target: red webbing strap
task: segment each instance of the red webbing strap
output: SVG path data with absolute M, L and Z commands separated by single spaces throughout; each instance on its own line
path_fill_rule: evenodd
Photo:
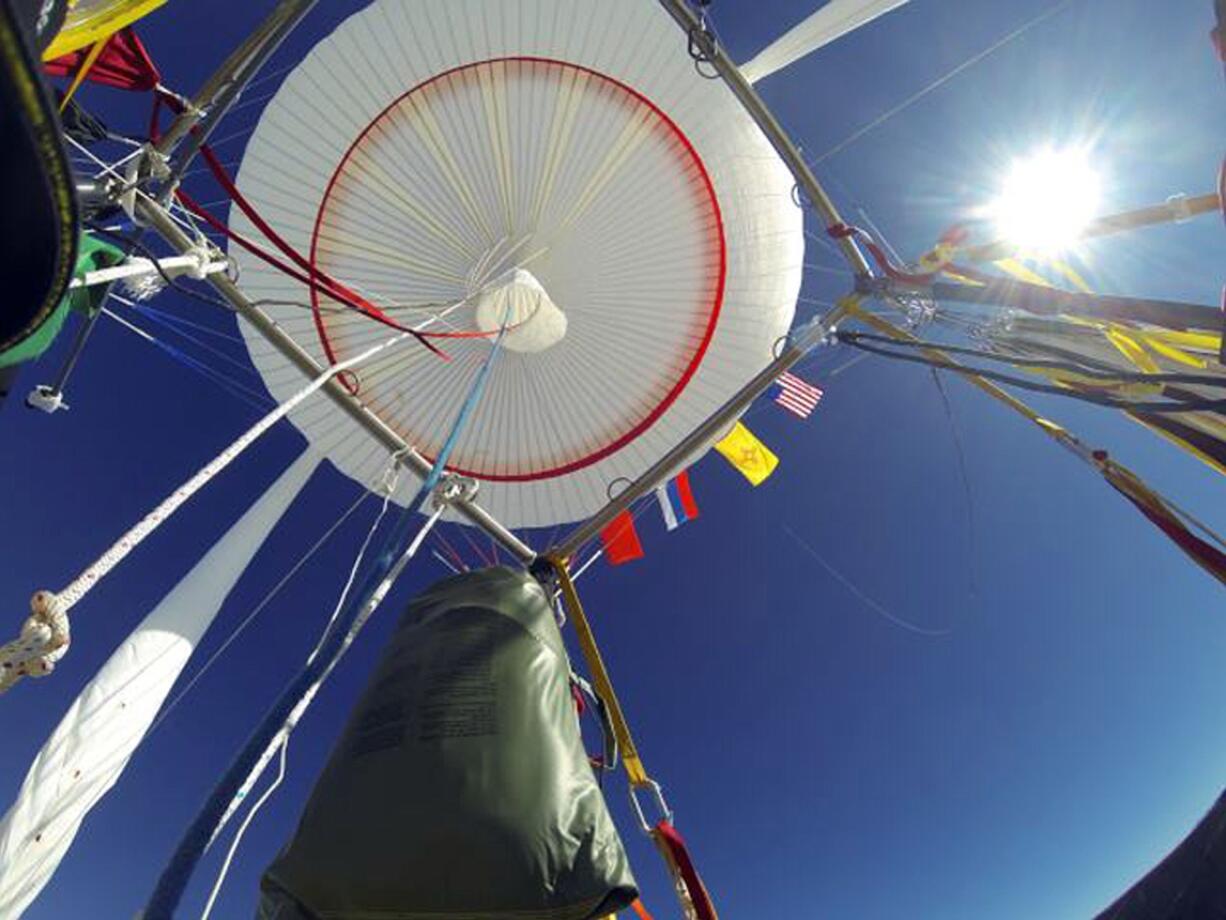
M 147 91 L 153 89 L 161 83 L 161 75 L 137 35 L 128 27 L 106 39 L 105 43 L 84 79 L 99 84 L 130 91 Z M 45 74 L 58 77 L 71 77 L 76 75 L 90 54 L 93 46 L 87 46 L 42 64 Z
M 175 196 L 187 209 L 207 223 L 211 227 L 254 255 L 285 274 L 309 287 L 317 290 L 376 321 L 395 329 L 412 335 L 428 349 L 446 360 L 448 356 L 428 339 L 456 337 L 455 333 L 422 333 L 405 327 L 395 322 L 360 298 L 354 299 L 300 272 L 229 227 L 197 202 L 187 193 L 180 188 L 175 190 Z
M 1104 451 L 1095 451 L 1094 456 L 1108 482 L 1200 566 L 1226 585 L 1226 555 L 1220 549 L 1193 533 L 1166 504 L 1158 494 L 1153 492 L 1130 472 L 1114 463 Z
M 295 264 L 317 281 L 355 301 L 365 304 L 367 309 L 382 314 L 377 308 L 320 269 L 290 246 L 258 212 L 243 195 L 208 144 L 201 146 L 200 153 L 211 173 L 230 199 L 261 233 L 279 250 Z
M 319 283 L 318 290 L 343 302 L 351 301 L 359 305 L 365 314 L 402 331 L 414 332 L 395 323 L 379 308 L 321 269 L 313 262 L 305 258 L 277 233 L 243 195 L 209 145 L 201 145 L 200 152 L 208 167 L 229 198 L 269 241 L 295 264 Z M 420 332 L 419 337 L 453 339 L 492 338 L 498 335 L 499 330 L 479 331 Z M 513 325 L 508 330 L 518 328 Z
M 1224 219 L 1226 219 L 1226 160 L 1224 160 L 1219 170 L 1218 185 L 1219 199 Z M 1223 318 L 1221 343 L 1219 350 L 1219 363 L 1226 366 L 1226 288 L 1223 288 L 1222 299 Z
M 950 262 L 940 262 L 934 270 L 919 273 L 906 271 L 896 266 L 886 252 L 870 234 L 860 228 L 845 224 L 828 227 L 827 234 L 835 240 L 853 237 L 860 241 L 870 253 L 880 269 L 890 280 L 903 284 L 922 287 L 931 283 L 946 269 L 973 280 L 984 281 L 986 276 L 973 269 L 954 265 Z M 940 238 L 939 246 L 953 250 L 965 240 L 966 232 L 964 228 L 954 227 Z
M 697 871 L 684 840 L 676 829 L 666 820 L 662 820 L 655 827 L 653 836 L 669 858 L 670 863 L 675 866 L 694 910 L 697 920 L 718 920 L 718 916 L 712 903 L 710 896 Z
M 655 920 L 647 910 L 640 900 L 636 899 L 631 906 L 637 916 L 642 920 Z

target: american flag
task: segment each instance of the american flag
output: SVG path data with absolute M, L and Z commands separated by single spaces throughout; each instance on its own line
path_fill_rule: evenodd
M 789 372 L 785 372 L 776 381 L 771 391 L 772 399 L 783 408 L 803 419 L 807 419 L 823 397 L 823 391 Z

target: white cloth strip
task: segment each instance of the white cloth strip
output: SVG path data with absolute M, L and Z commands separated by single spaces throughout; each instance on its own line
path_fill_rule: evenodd
M 755 83 L 787 67 L 798 60 L 904 4 L 908 0 L 831 0 L 811 15 L 773 42 L 740 68 L 747 81 Z
M 19 917 L 44 888 L 67 852 L 87 814 L 117 782 L 199 642 L 249 563 L 311 476 L 320 458 L 311 450 L 305 451 L 219 540 L 121 644 L 76 699 L 34 759 L 16 799 L 0 823 L 0 917 Z

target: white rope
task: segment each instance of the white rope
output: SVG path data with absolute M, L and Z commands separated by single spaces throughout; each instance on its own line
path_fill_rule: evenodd
M 158 506 L 126 533 L 92 565 L 58 594 L 65 614 L 135 548 L 202 488 L 221 472 L 263 434 L 321 388 L 334 376 L 359 364 L 390 346 L 403 341 L 408 335 L 400 334 L 348 360 L 332 366 L 305 387 L 258 422 L 226 449 L 170 495 Z
M 288 736 L 281 745 L 278 775 L 253 806 L 242 822 L 232 842 L 201 916 L 201 920 L 209 920 L 214 906 L 226 879 L 234 857 L 248 827 L 262 807 L 283 782 L 286 775 Z
M 359 364 L 409 337 L 403 333 L 365 351 L 353 358 L 330 367 L 309 384 L 258 422 L 135 525 L 72 582 L 58 593 L 39 591 L 31 601 L 32 615 L 26 621 L 18 639 L 0 648 L 0 693 L 6 692 L 24 676 L 42 677 L 51 672 L 59 659 L 66 653 L 69 642 L 68 612 L 87 595 L 90 590 L 184 504 L 236 459 L 263 434 L 321 388 L 334 376 Z
M 324 671 L 293 708 L 281 728 L 263 752 L 215 828 L 207 847 L 212 846 L 223 828 L 239 809 L 281 746 L 286 743 L 296 726 L 312 703 L 321 687 L 344 656 L 411 559 L 415 556 L 425 539 L 442 515 L 446 506 L 440 505 L 430 516 L 413 542 L 392 567 L 365 604 L 345 637 L 342 646 Z M 345 602 L 352 583 L 351 578 L 337 606 L 338 611 Z M 327 635 L 329 629 L 324 629 L 323 637 Z M 335 618 L 335 613 L 328 626 Z

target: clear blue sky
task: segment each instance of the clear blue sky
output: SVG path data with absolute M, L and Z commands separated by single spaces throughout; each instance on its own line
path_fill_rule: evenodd
M 702 520 L 669 537 L 649 514 L 642 529 L 649 558 L 626 569 L 594 568 L 583 587 L 648 765 L 665 785 L 723 915 L 730 918 L 1084 918 L 1103 906 L 1182 837 L 1223 786 L 1226 630 L 1221 590 L 1095 476 L 1031 428 L 956 380 L 946 382 L 971 475 L 972 530 L 948 421 L 927 372 L 870 360 L 831 377 L 847 356 L 822 354 L 809 367 L 828 399 L 807 426 L 769 407 L 756 410 L 751 425 L 783 458 L 779 474 L 755 491 L 714 458 L 693 473 Z M 1066 10 L 822 165 L 820 173 L 852 215 L 862 206 L 902 252 L 917 253 L 992 188 L 1009 156 L 1050 141 L 1096 138 L 1112 208 L 1211 190 L 1221 156 L 1225 84 L 1208 42 L 1210 0 L 1075 0 Z M 1 560 L 6 635 L 18 625 L 33 589 L 60 587 L 158 499 L 254 419 L 255 411 L 110 323 L 103 323 L 70 388 L 71 412 L 49 419 L 10 401 L 0 415 Z M 369 518 L 359 518 L 301 575 L 140 750 L 119 786 L 94 812 L 31 918 L 131 917 L 217 774 L 315 640 Z M 814 157 L 1048 7 L 1045 0 L 918 0 L 871 28 L 763 83 L 764 96 Z M 133 626 L 302 446 L 300 437 L 281 427 L 138 552 L 77 611 L 72 652 L 58 674 L 0 700 L 0 785 L 7 799 L 72 697 Z M 292 740 L 289 780 L 251 828 L 217 916 L 250 917 L 259 874 L 288 834 L 401 603 L 443 571 L 428 561 L 410 572 Z M 1086 258 L 1103 289 L 1216 302 L 1222 280 L 1223 227 L 1210 219 L 1097 246 Z M 1217 526 L 1225 527 L 1220 478 L 1135 425 L 1090 407 L 1040 401 L 1043 408 Z M 192 91 L 270 3 L 175 0 L 141 30 L 172 87 Z M 322 470 L 241 583 L 200 651 L 207 655 L 356 494 L 353 484 Z M 712 8 L 725 42 L 743 59 L 813 7 L 813 0 L 717 0 Z M 675 911 L 654 854 L 628 822 L 620 780 L 608 787 L 650 907 L 662 918 Z M 902 630 L 867 607 L 798 546 L 786 526 L 890 613 L 951 634 L 933 638 Z M 273 64 L 286 67 L 360 3 L 329 0 Z M 85 97 L 122 129 L 139 129 L 146 102 L 92 89 Z M 170 294 L 157 307 L 229 331 L 228 319 Z M 805 296 L 829 301 L 845 281 L 815 270 Z M 23 387 L 51 378 L 63 346 L 22 378 Z M 217 867 L 208 860 L 187 903 L 199 905 Z M 831 254 L 814 247 L 808 261 L 838 267 Z M 223 136 L 251 125 L 252 104 Z M 221 148 L 227 160 L 240 155 L 242 136 Z

